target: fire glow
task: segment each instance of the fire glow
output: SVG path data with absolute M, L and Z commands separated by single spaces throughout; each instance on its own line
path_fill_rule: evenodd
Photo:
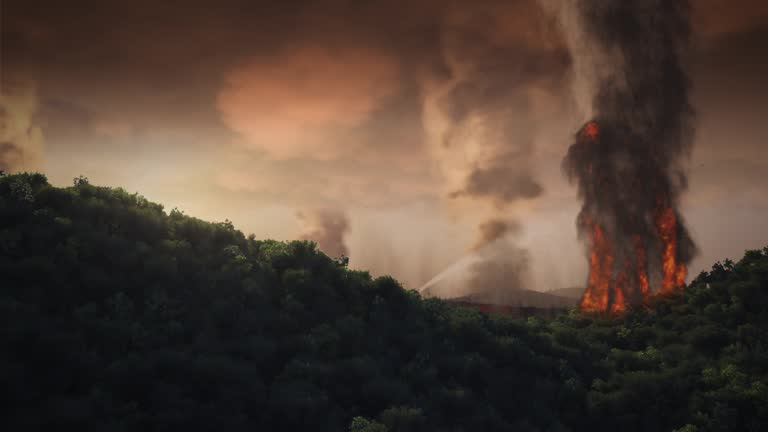
M 563 2 L 561 18 L 574 63 L 574 92 L 577 100 L 590 103 L 580 107 L 593 118 L 577 132 L 563 162 L 563 170 L 569 181 L 576 185 L 582 205 L 577 221 L 578 233 L 586 248 L 589 269 L 588 286 L 580 304 L 582 311 L 616 315 L 632 307 L 647 304 L 653 295 L 677 294 L 684 288 L 688 265 L 696 253 L 696 248 L 679 210 L 681 196 L 687 188 L 686 161 L 694 142 L 695 114 L 691 103 L 687 59 L 690 48 L 690 5 L 686 1 L 642 0 L 605 1 L 601 0 L 581 0 L 577 2 Z
M 584 206 L 578 220 L 579 229 L 586 238 L 589 264 L 588 286 L 580 302 L 581 311 L 617 315 L 623 313 L 631 306 L 647 303 L 653 291 L 663 294 L 673 294 L 683 289 L 687 272 L 678 239 L 686 234 L 682 229 L 676 210 L 671 206 L 672 199 L 665 195 L 666 189 L 660 188 L 654 204 L 643 206 L 633 202 L 632 193 L 624 200 L 615 198 L 618 191 L 638 189 L 647 190 L 647 183 L 653 181 L 634 174 L 642 174 L 632 170 L 617 171 L 615 158 L 608 157 L 577 165 L 584 168 L 575 175 L 581 179 L 581 191 L 589 205 Z M 601 151 L 610 155 L 610 142 L 604 142 L 600 124 L 592 120 L 582 128 L 570 153 L 571 159 L 580 159 L 580 155 Z M 614 196 L 613 200 L 606 200 L 605 196 Z M 651 281 L 656 281 L 656 286 L 651 287 Z M 634 223 L 621 223 L 627 219 Z M 623 136 L 615 133 L 614 138 Z M 619 173 L 614 178 L 609 175 Z

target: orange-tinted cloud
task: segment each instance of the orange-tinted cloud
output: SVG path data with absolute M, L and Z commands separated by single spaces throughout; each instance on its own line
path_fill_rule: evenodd
M 260 149 L 277 158 L 306 157 L 317 159 L 331 159 L 349 149 L 350 143 L 344 139 L 345 132 L 363 123 L 390 96 L 398 89 L 398 63 L 396 59 L 381 53 L 359 49 L 326 47 L 309 45 L 286 51 L 273 60 L 256 59 L 230 72 L 226 78 L 226 84 L 218 95 L 217 105 L 226 124 L 245 138 L 247 145 Z

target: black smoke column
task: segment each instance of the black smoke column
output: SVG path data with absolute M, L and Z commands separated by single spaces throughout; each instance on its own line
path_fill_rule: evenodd
M 571 182 L 576 183 L 583 205 L 577 221 L 580 236 L 588 243 L 590 268 L 589 283 L 581 303 L 582 310 L 598 312 L 619 313 L 629 305 L 640 303 L 654 291 L 673 292 L 684 287 L 687 266 L 696 251 L 678 210 L 680 193 L 686 188 L 686 179 L 681 163 L 692 147 L 693 112 L 689 99 L 689 84 L 683 61 L 689 38 L 689 7 L 686 1 L 650 0 L 575 0 L 571 8 L 586 50 L 572 54 L 585 56 L 578 60 L 589 67 L 580 69 L 592 72 L 592 120 L 579 131 L 563 162 L 564 171 Z

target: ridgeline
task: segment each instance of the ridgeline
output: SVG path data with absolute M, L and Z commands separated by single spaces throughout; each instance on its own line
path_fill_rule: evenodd
M 352 270 L 318 251 L 313 243 L 257 240 L 234 229 L 232 223 L 208 223 L 118 189 L 94 186 L 80 177 L 71 188 L 53 188 L 41 174 L 0 175 L 0 387 L 2 431 L 68 429 L 111 431 L 390 431 L 757 431 L 768 425 L 768 249 L 748 251 L 739 262 L 726 261 L 699 275 L 680 297 L 657 299 L 651 308 L 631 311 L 619 320 L 582 315 L 575 311 L 547 320 L 536 318 L 520 319 L 459 307 L 403 289 L 394 279 Z

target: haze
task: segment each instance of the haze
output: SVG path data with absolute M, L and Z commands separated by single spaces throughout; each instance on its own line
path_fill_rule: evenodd
M 586 264 L 574 221 L 579 205 L 574 188 L 562 177 L 561 161 L 576 129 L 588 118 L 570 92 L 572 62 L 557 23 L 536 0 L 463 2 L 453 1 L 219 1 L 152 2 L 3 0 L 2 6 L 2 131 L 0 167 L 10 171 L 40 170 L 59 186 L 82 174 L 95 184 L 118 186 L 194 216 L 216 221 L 231 220 L 237 227 L 260 238 L 316 240 L 328 254 L 349 253 L 351 267 L 394 276 L 415 289 L 478 245 L 476 231 L 492 221 L 513 221 L 517 245 L 530 253 L 530 289 L 546 290 L 585 284 Z M 693 52 L 690 59 L 696 121 L 696 137 L 688 164 L 690 176 L 682 210 L 700 251 L 690 268 L 691 277 L 724 256 L 740 257 L 744 249 L 763 247 L 768 236 L 768 127 L 766 106 L 768 66 L 768 4 L 758 0 L 700 0 L 693 2 Z

